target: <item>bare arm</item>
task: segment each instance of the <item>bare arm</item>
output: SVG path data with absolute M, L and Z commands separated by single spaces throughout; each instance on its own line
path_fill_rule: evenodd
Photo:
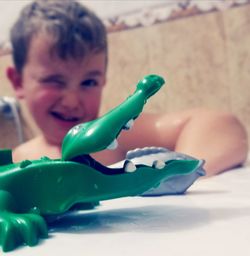
M 121 142 L 127 150 L 131 148 L 147 146 L 161 146 L 196 157 L 197 158 L 206 160 L 205 168 L 208 176 L 213 175 L 235 166 L 244 162 L 247 156 L 248 147 L 246 131 L 242 125 L 236 117 L 229 113 L 224 113 L 200 109 L 196 109 L 177 113 L 169 114 L 145 114 L 136 121 L 134 128 L 128 133 L 121 138 Z

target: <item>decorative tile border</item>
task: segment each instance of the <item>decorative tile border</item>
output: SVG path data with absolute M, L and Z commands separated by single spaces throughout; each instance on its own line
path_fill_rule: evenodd
M 246 4 L 250 4 L 250 0 L 170 0 L 157 5 L 151 6 L 147 8 L 142 8 L 139 10 L 109 18 L 103 20 L 106 26 L 109 33 L 114 32 L 141 27 L 150 26 L 154 24 L 165 22 L 176 19 L 181 18 L 197 15 L 203 14 L 216 11 L 223 11 L 227 9 L 232 8 Z M 11 52 L 11 48 L 9 42 L 4 41 L 0 42 L 0 56 L 7 54 Z
M 221 11 L 231 8 L 246 4 L 250 4 L 250 0 L 177 0 L 173 1 L 170 1 L 146 8 L 141 9 L 141 10 L 121 15 L 111 18 L 105 19 L 104 21 L 109 32 L 115 32 L 139 27 L 143 27 L 180 18 L 196 15 L 208 13 L 208 12 Z

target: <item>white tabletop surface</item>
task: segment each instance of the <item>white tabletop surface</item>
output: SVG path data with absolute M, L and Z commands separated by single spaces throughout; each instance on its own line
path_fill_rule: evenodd
M 59 220 L 51 229 L 49 238 L 41 241 L 38 246 L 32 247 L 23 246 L 8 254 L 25 256 L 72 255 L 76 256 L 81 255 L 106 255 L 110 256 L 131 255 L 181 256 L 186 255 L 191 256 L 222 255 L 230 256 L 241 255 L 239 256 L 250 255 L 250 163 L 246 166 L 208 179 L 197 180 L 189 189 L 187 194 L 178 196 L 168 196 L 143 198 L 139 197 L 117 199 L 104 202 L 96 210 L 81 212 L 76 215 L 67 215 Z

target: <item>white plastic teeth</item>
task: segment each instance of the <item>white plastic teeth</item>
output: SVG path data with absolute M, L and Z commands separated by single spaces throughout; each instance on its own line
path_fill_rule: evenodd
M 159 160 L 155 160 L 152 165 L 153 168 L 159 169 L 163 169 L 165 167 L 165 163 L 163 161 Z
M 107 149 L 112 150 L 116 149 L 118 147 L 118 143 L 117 139 L 114 139 L 111 144 L 107 147 Z
M 124 163 L 124 171 L 128 173 L 131 173 L 136 171 L 136 167 L 134 163 L 128 160 L 127 159 Z
M 134 121 L 135 120 L 131 119 L 124 125 L 123 129 L 128 130 L 131 128 L 132 128 L 132 127 L 134 123 Z

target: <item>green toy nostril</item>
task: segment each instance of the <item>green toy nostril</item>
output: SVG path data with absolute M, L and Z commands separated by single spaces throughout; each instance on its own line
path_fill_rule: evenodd
M 137 90 L 142 90 L 144 94 L 145 94 L 147 99 L 153 95 L 164 85 L 165 81 L 162 77 L 157 75 L 151 74 L 152 75 L 145 76 L 137 85 Z

